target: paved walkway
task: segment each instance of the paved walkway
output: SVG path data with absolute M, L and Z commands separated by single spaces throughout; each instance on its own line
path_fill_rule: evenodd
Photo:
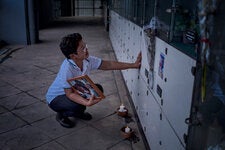
M 93 115 L 92 121 L 75 120 L 76 126 L 70 129 L 64 128 L 55 120 L 55 112 L 49 109 L 45 101 L 45 94 L 47 89 L 55 77 L 61 63 L 64 58 L 59 49 L 60 38 L 67 34 L 75 32 L 81 33 L 84 39 L 88 43 L 89 52 L 104 59 L 108 59 L 115 60 L 115 56 L 107 33 L 102 25 L 98 22 L 94 21 L 87 23 L 83 21 L 80 23 L 76 21 L 62 20 L 53 26 L 47 29 L 39 30 L 40 43 L 29 46 L 21 45 L 7 46 L 17 50 L 12 52 L 9 58 L 4 60 L 0 65 L 0 149 L 5 150 L 25 150 L 29 149 L 42 150 L 106 150 L 145 150 L 143 139 L 138 129 L 136 121 L 130 105 L 127 91 L 122 77 L 120 71 L 95 71 L 91 74 L 91 78 L 96 82 L 102 84 L 105 92 L 106 98 L 96 105 L 87 108 L 87 111 Z M 127 124 L 134 129 L 136 135 L 129 139 L 124 139 L 120 133 L 120 129 Z M 117 115 L 115 111 L 123 101 L 128 110 L 130 117 L 124 118 Z

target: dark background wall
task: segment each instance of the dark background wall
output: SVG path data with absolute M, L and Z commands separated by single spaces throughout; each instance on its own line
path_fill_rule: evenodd
M 38 31 L 40 28 L 44 28 L 53 20 L 53 16 L 52 1 L 54 0 L 0 0 L 0 40 L 2 40 L 8 43 L 9 44 L 31 44 L 35 43 L 39 41 L 39 35 Z
M 46 28 L 53 20 L 54 19 L 57 17 L 58 17 L 57 14 L 57 7 L 61 7 L 59 6 L 55 5 L 59 3 L 59 1 L 49 0 L 37 0 L 36 5 L 37 10 L 38 8 L 38 21 L 39 29 Z
M 74 7 L 75 1 L 67 0 L 0 0 L 0 40 L 2 40 L 9 44 L 28 44 L 26 45 L 33 44 L 39 42 L 39 29 L 42 29 L 48 27 L 56 20 L 60 17 L 67 16 L 73 16 L 74 11 L 72 11 L 72 6 Z M 89 11 L 93 12 L 94 9 L 100 11 L 100 8 L 89 8 Z M 83 12 L 84 4 L 80 6 L 78 10 L 82 9 Z M 83 16 L 88 15 L 88 13 L 81 15 Z M 91 2 L 90 0 L 86 2 Z M 91 15 L 94 16 L 96 15 Z
M 7 43 L 18 44 L 26 44 L 27 42 L 26 30 L 25 11 L 25 4 L 23 0 L 0 0 L 0 40 L 3 40 L 7 42 Z

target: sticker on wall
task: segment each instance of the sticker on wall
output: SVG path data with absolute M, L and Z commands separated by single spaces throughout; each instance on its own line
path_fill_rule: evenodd
M 163 53 L 161 53 L 160 56 L 159 65 L 158 70 L 158 74 L 161 78 L 162 79 L 163 79 L 164 67 L 164 63 L 165 57 Z

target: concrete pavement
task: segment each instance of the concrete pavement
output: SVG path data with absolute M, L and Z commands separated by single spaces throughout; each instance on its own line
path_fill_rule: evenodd
M 114 150 L 145 150 L 146 149 L 142 136 L 139 131 L 136 120 L 129 101 L 129 96 L 120 71 L 94 71 L 91 75 L 92 80 L 103 85 L 106 98 L 96 105 L 87 108 L 87 112 L 91 113 L 94 118 L 90 121 L 86 121 L 74 119 L 76 126 L 70 129 L 64 128 L 55 120 L 55 112 L 48 107 L 45 101 L 45 94 L 47 89 L 55 77 L 57 72 L 64 57 L 59 49 L 59 44 L 60 40 L 64 35 L 75 32 L 81 33 L 88 46 L 90 54 L 106 59 L 116 60 L 108 35 L 103 26 L 98 20 L 87 21 L 67 18 L 59 21 L 49 28 L 40 30 L 39 35 L 40 43 L 34 44 L 29 46 L 23 45 L 12 45 L 6 46 L 14 49 L 21 48 L 11 53 L 10 58 L 5 59 L 0 65 L 0 149 L 5 150 L 25 150 L 29 149 L 40 150 Z M 132 127 L 136 133 L 131 139 L 124 139 L 120 133 L 120 129 L 126 125 Z M 117 115 L 115 111 L 123 102 L 129 111 L 130 118 L 124 118 Z

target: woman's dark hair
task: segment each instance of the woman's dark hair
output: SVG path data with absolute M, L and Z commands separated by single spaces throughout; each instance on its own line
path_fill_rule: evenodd
M 72 54 L 77 54 L 77 50 L 79 43 L 82 39 L 82 36 L 78 33 L 72 33 L 74 34 L 70 34 L 62 38 L 60 45 L 60 48 L 62 52 L 65 56 L 66 58 L 70 58 L 69 55 Z

